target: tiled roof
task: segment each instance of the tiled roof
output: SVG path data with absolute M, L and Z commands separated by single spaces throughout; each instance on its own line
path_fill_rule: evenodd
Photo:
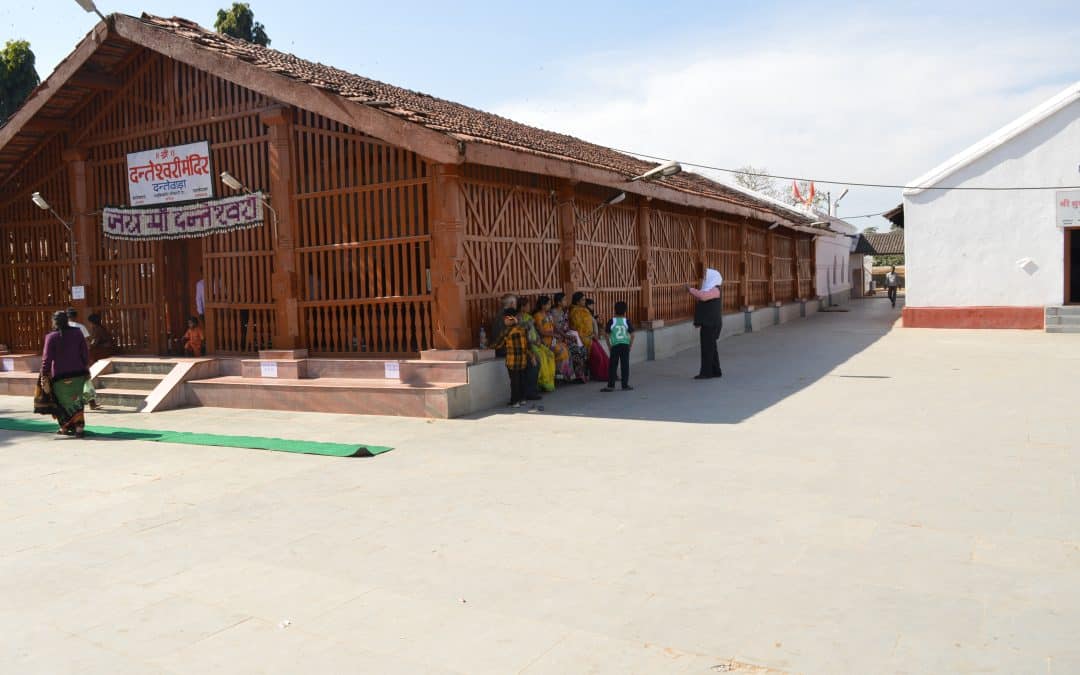
M 885 233 L 865 233 L 861 234 L 855 249 L 855 253 L 871 255 L 904 255 L 904 231 L 901 227 Z
M 184 38 L 203 48 L 236 58 L 264 69 L 384 112 L 463 141 L 491 144 L 534 154 L 554 157 L 617 172 L 629 178 L 643 173 L 657 165 L 574 137 L 533 127 L 467 106 L 349 73 L 333 67 L 305 60 L 289 54 L 210 31 L 187 19 L 159 17 L 143 13 L 141 20 L 148 25 Z M 810 218 L 792 209 L 788 209 L 691 172 L 684 172 L 661 181 L 669 187 L 722 200 L 736 205 L 767 211 L 794 222 L 810 222 Z

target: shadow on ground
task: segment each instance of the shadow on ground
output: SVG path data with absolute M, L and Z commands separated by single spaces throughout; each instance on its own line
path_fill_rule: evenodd
M 821 313 L 758 332 L 725 339 L 718 344 L 724 377 L 701 381 L 692 379 L 698 371 L 698 350 L 685 351 L 669 359 L 632 365 L 631 374 L 632 391 L 599 392 L 605 383 L 593 382 L 582 385 L 563 385 L 540 401 L 543 415 L 716 424 L 735 424 L 758 414 L 826 376 L 879 381 L 885 386 L 891 372 L 832 372 L 890 332 L 900 317 L 901 301 L 894 310 L 884 297 L 851 302 L 850 311 Z M 524 414 L 504 407 L 468 417 L 479 420 L 493 415 Z

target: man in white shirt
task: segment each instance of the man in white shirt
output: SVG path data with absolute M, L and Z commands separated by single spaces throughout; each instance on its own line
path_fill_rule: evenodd
M 886 283 L 889 300 L 890 300 L 892 306 L 895 308 L 899 282 L 899 278 L 894 265 L 890 272 L 886 274 Z
M 202 276 L 202 269 L 201 266 L 199 270 L 200 278 L 196 283 L 195 288 L 195 298 L 196 312 L 200 319 L 200 324 L 205 324 L 205 282 Z
M 84 325 L 76 321 L 78 314 L 76 308 L 69 307 L 66 311 L 68 318 L 68 324 L 69 326 L 78 328 L 81 332 L 84 338 L 89 338 L 89 331 Z

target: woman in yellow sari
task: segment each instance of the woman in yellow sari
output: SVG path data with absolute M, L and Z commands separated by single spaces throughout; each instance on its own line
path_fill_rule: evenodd
M 595 322 L 591 313 L 585 305 L 585 297 L 584 293 L 579 291 L 573 294 L 569 317 L 570 327 L 577 332 L 584 346 L 586 355 L 590 352 L 593 339 L 595 336 Z
M 565 343 L 558 339 L 554 320 L 550 314 L 551 300 L 547 295 L 538 297 L 536 305 L 536 311 L 533 318 L 537 329 L 540 333 L 542 345 L 552 352 L 555 363 L 555 370 L 563 379 L 571 379 L 573 374 L 569 362 L 569 352 Z

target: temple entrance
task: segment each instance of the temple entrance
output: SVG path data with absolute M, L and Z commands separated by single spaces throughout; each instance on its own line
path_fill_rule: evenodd
M 1080 304 L 1080 228 L 1070 228 L 1065 230 L 1065 304 Z
M 196 285 L 202 277 L 202 244 L 200 238 L 165 240 L 162 244 L 163 264 L 161 286 L 164 295 L 161 310 L 161 328 L 163 335 L 160 344 L 166 354 L 179 355 L 183 353 L 182 337 L 187 328 L 186 324 L 188 317 L 200 314 L 197 310 Z

